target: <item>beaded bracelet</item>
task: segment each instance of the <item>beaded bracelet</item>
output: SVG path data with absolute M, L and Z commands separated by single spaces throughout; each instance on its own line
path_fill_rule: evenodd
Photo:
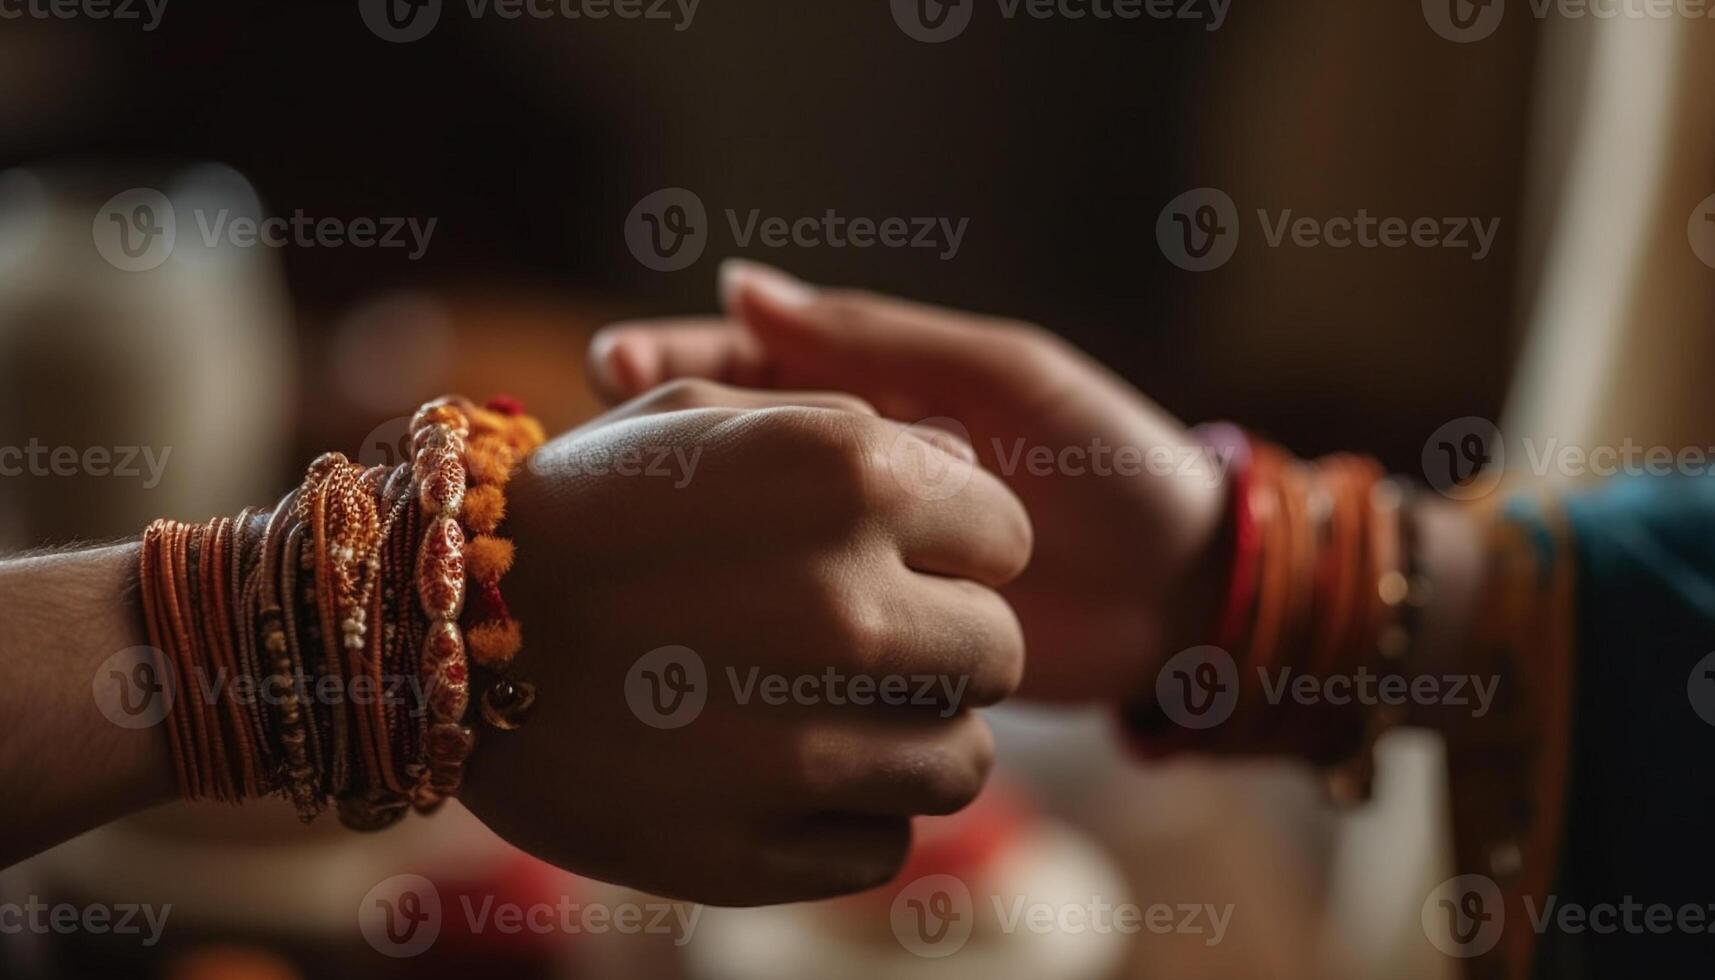
M 512 399 L 496 399 L 482 406 L 452 396 L 423 405 L 411 422 L 413 459 L 397 467 L 363 467 L 334 452 L 312 462 L 301 484 L 268 511 L 250 509 L 197 526 L 159 519 L 144 532 L 139 571 L 147 635 L 170 666 L 175 697 L 165 725 L 181 793 L 188 799 L 241 800 L 269 794 L 288 798 L 306 822 L 333 804 L 345 825 L 373 831 L 394 824 L 409 810 L 429 811 L 458 792 L 476 737 L 471 722 L 472 666 L 481 671 L 480 715 L 491 728 L 510 731 L 522 724 L 535 700 L 534 686 L 509 676 L 523 633 L 501 597 L 500 581 L 513 562 L 514 544 L 497 534 L 505 513 L 504 489 L 518 466 L 543 440 L 542 428 Z M 403 703 L 396 692 L 406 685 L 425 694 L 421 703 Z

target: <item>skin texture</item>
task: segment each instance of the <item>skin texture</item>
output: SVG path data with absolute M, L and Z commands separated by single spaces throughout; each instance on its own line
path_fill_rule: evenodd
M 1110 702 L 1148 696 L 1165 657 L 1212 640 L 1207 631 L 1227 578 L 1226 489 L 1207 473 L 1133 475 L 1009 465 L 1019 446 L 1053 453 L 1101 444 L 1172 450 L 1176 460 L 1196 441 L 1184 426 L 1110 371 L 1040 327 L 857 291 L 815 288 L 771 267 L 731 259 L 720 273 L 723 315 L 620 323 L 597 334 L 589 361 L 593 384 L 616 400 L 675 378 L 710 377 L 753 386 L 830 388 L 855 392 L 898 420 L 950 417 L 966 432 L 980 458 L 1026 503 L 1037 533 L 1030 569 L 1002 591 L 1022 620 L 1031 657 L 1020 693 L 1041 699 Z M 1423 558 L 1437 587 L 1427 614 L 1417 661 L 1425 675 L 1481 672 L 1464 641 L 1485 573 L 1480 529 L 1468 512 L 1434 500 L 1421 508 Z M 1412 722 L 1436 728 L 1457 721 L 1419 708 Z
M 892 877 L 909 847 L 909 814 L 951 812 L 974 797 L 992 761 L 993 740 L 973 709 L 1007 696 L 1021 680 L 1025 636 L 1033 654 L 1025 685 L 1035 695 L 1110 703 L 1147 689 L 1163 657 L 1195 642 L 1224 577 L 1220 489 L 1201 480 L 971 470 L 973 455 L 998 469 L 993 439 L 1047 446 L 1185 444 L 1184 428 L 1099 366 L 1039 329 L 857 293 L 815 291 L 771 271 L 739 265 L 725 275 L 729 317 L 614 326 L 596 340 L 595 380 L 615 398 L 648 392 L 554 442 L 513 482 L 508 527 L 520 552 L 506 592 L 527 633 L 516 672 L 539 685 L 539 706 L 524 730 L 480 739 L 463 802 L 514 844 L 563 867 L 671 896 L 736 905 L 805 899 L 860 889 Z M 0 560 L 0 799 L 0 866 L 176 794 L 164 731 L 115 727 L 94 708 L 90 684 L 110 654 L 146 642 L 135 591 L 135 543 Z M 1439 504 L 1425 509 L 1425 559 L 1437 587 L 1424 630 L 1423 672 L 1469 671 L 1468 623 L 1483 580 L 1479 529 L 1465 512 Z M 727 669 L 797 677 L 923 675 L 960 694 L 901 705 L 741 702 Z M 693 648 L 706 669 L 707 706 L 684 728 L 657 729 L 635 713 L 625 688 L 638 658 L 666 644 Z M 899 426 L 876 415 L 955 418 L 977 449 L 936 428 Z M 696 466 L 646 475 L 661 448 L 695 454 Z M 701 375 L 771 388 L 760 392 L 687 379 Z M 615 471 L 627 448 L 640 449 L 629 476 Z M 963 478 L 921 482 L 921 466 Z M 789 389 L 841 386 L 857 396 Z
M 829 388 L 854 392 L 897 420 L 950 418 L 966 431 L 984 467 L 998 474 L 1026 505 L 1037 532 L 1031 568 L 1003 592 L 1023 621 L 1031 657 L 1022 693 L 1053 700 L 1110 700 L 1148 691 L 1162 659 L 1195 642 L 1217 601 L 1223 578 L 1219 548 L 1224 492 L 1212 468 L 1193 475 L 1097 473 L 1089 449 L 1098 445 L 1162 451 L 1177 460 L 1197 445 L 1183 426 L 1096 362 L 1041 328 L 854 291 L 814 289 L 774 269 L 730 261 L 721 275 L 725 316 L 625 323 L 607 328 L 595 339 L 590 369 L 597 387 L 618 399 L 675 378 L 704 376 L 746 385 Z M 1021 451 L 1054 460 L 1046 467 L 1029 465 Z
M 697 382 L 662 389 L 546 447 L 512 487 L 509 523 L 520 544 L 508 598 L 528 633 L 517 669 L 543 692 L 534 718 L 521 732 L 484 739 L 473 762 L 463 801 L 502 836 L 559 866 L 666 895 L 723 904 L 753 904 L 825 897 L 879 884 L 894 875 L 909 849 L 909 815 L 952 812 L 974 799 L 992 762 L 993 742 L 984 722 L 970 710 L 1010 695 L 1022 672 L 1023 644 L 1017 620 L 995 590 L 1016 576 L 1028 559 L 1032 531 L 1020 503 L 999 482 L 979 472 L 954 498 L 922 500 L 889 473 L 890 448 L 915 437 L 842 396 L 744 394 Z M 927 675 L 968 682 L 959 704 L 853 705 L 740 702 L 749 670 L 788 676 Z M 669 644 L 691 648 L 706 668 L 707 704 L 691 724 L 668 730 L 645 724 L 624 693 L 636 659 Z M 665 446 L 702 450 L 693 479 L 588 476 L 592 452 L 639 448 L 648 459 Z
M 843 893 L 880 883 L 895 874 L 909 849 L 909 816 L 952 812 L 975 798 L 993 761 L 992 736 L 974 709 L 1012 694 L 1022 672 L 1023 646 L 1017 619 L 996 592 L 1027 563 L 1033 534 L 1021 504 L 998 481 L 976 472 L 958 494 L 934 501 L 915 494 L 889 469 L 902 440 L 915 453 L 951 457 L 848 396 L 741 392 L 699 382 L 664 388 L 547 445 L 511 486 L 509 528 L 520 554 L 506 588 L 528 639 L 516 669 L 542 692 L 530 723 L 518 732 L 485 734 L 472 761 L 462 801 L 504 838 L 561 867 L 684 899 L 731 904 L 789 901 Z M 104 719 L 91 697 L 91 681 L 115 652 L 147 642 L 136 597 L 136 543 L 0 562 L 0 795 L 0 866 L 102 823 L 170 799 L 176 794 L 164 729 L 126 730 Z M 707 705 L 692 723 L 669 731 L 644 724 L 626 697 L 626 677 L 639 656 L 670 643 L 695 649 L 707 669 Z M 726 682 L 727 667 L 798 677 L 927 676 L 930 695 L 907 703 L 841 703 L 813 694 L 771 704 Z M 684 482 L 594 466 L 630 446 L 700 449 L 694 477 Z
M 92 695 L 92 681 L 109 655 L 146 642 L 135 584 L 139 547 L 135 543 L 14 558 L 0 562 L 0 800 L 0 868 L 117 817 L 172 799 L 177 790 L 164 731 L 152 728 L 129 730 L 106 721 Z

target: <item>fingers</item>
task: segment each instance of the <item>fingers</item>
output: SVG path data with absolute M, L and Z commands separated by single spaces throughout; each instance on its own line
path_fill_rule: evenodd
M 768 903 L 806 901 L 850 894 L 883 885 L 896 876 L 908 856 L 911 843 L 911 824 L 907 817 L 844 813 L 816 814 L 774 834 L 754 865 L 745 869 L 746 874 L 770 881 L 773 889 Z
M 953 436 L 938 438 L 919 427 L 899 428 L 886 450 L 886 474 L 906 503 L 897 528 L 898 540 L 906 564 L 916 571 L 970 579 L 997 588 L 1014 580 L 1027 567 L 1033 546 L 1032 525 L 1022 503 L 999 479 L 976 464 L 968 446 L 953 452 L 946 443 L 959 444 Z
M 876 415 L 876 409 L 859 397 L 841 392 L 771 391 L 735 387 L 713 381 L 685 378 L 656 387 L 609 412 L 596 421 L 603 424 L 671 412 L 707 408 L 757 409 L 776 407 L 800 407 L 830 409 L 870 416 Z
M 1013 695 L 1023 678 L 1026 649 L 1022 626 L 1008 602 L 995 591 L 967 580 L 915 575 L 905 588 L 908 599 L 901 612 L 901 621 L 912 625 L 906 644 L 913 653 L 910 674 L 918 679 L 910 697 L 944 718 L 961 709 L 993 706 Z
M 991 731 L 979 715 L 964 712 L 950 719 L 848 717 L 835 719 L 801 735 L 797 745 L 799 771 L 803 773 L 807 806 L 829 812 L 901 816 L 950 814 L 963 808 L 978 796 L 994 763 L 995 745 Z
M 1037 377 L 1040 364 L 1056 349 L 1046 333 L 1035 327 L 860 291 L 817 289 L 769 266 L 729 259 L 721 268 L 722 303 L 731 318 L 745 325 L 783 377 L 796 385 L 849 389 L 881 402 L 898 393 L 922 395 L 951 388 L 954 394 L 995 395 L 995 385 L 1006 391 Z
M 634 396 L 655 384 L 681 377 L 704 377 L 742 385 L 850 390 L 880 405 L 890 417 L 913 418 L 939 413 L 957 414 L 962 403 L 997 397 L 1035 399 L 1064 373 L 1052 369 L 1066 361 L 1069 348 L 1039 328 L 1013 321 L 990 318 L 860 291 L 816 289 L 771 267 L 730 259 L 721 268 L 721 292 L 726 318 L 690 318 L 622 323 L 602 330 L 592 343 L 589 371 L 596 388 L 612 399 Z
M 765 384 L 767 368 L 760 342 L 740 325 L 720 317 L 621 322 L 601 329 L 592 340 L 586 365 L 589 378 L 596 390 L 611 402 L 633 397 L 666 382 L 682 378 L 703 378 L 751 388 Z

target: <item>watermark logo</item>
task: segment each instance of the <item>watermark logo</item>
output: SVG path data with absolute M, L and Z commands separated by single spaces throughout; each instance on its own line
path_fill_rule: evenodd
M 625 222 L 625 239 L 632 254 L 644 266 L 659 272 L 674 272 L 694 264 L 703 253 L 709 237 L 707 210 L 699 196 L 686 188 L 668 187 L 647 195 L 633 207 Z
M 470 936 L 564 935 L 605 934 L 669 936 L 675 946 L 684 946 L 693 938 L 703 907 L 680 902 L 581 902 L 564 895 L 553 901 L 516 902 L 491 894 L 458 893 L 455 902 L 445 904 L 432 882 L 418 875 L 404 874 L 385 879 L 366 895 L 359 911 L 360 929 L 371 946 L 388 957 L 405 958 L 428 952 L 443 931 L 443 920 L 451 915 Z
M 957 420 L 945 417 L 933 417 L 920 420 L 897 433 L 889 446 L 887 455 L 889 472 L 902 489 L 919 499 L 933 501 L 949 499 L 962 491 L 974 475 L 975 463 L 968 430 Z
M 169 0 L 0 0 L 0 21 L 27 19 L 42 20 L 66 20 L 85 19 L 95 21 L 141 22 L 143 32 L 151 33 L 160 25 Z
M 724 208 L 721 213 L 722 220 L 712 224 L 702 198 L 688 189 L 675 187 L 655 191 L 641 199 L 627 216 L 624 231 L 628 249 L 641 264 L 656 271 L 674 272 L 695 264 L 718 228 L 723 228 L 736 249 L 862 249 L 879 248 L 933 251 L 939 260 L 949 261 L 957 257 L 969 225 L 969 218 L 894 215 L 879 217 L 845 214 L 832 207 L 819 214 L 767 215 L 759 209 Z
M 119 651 L 105 659 L 98 667 L 92 679 L 92 693 L 98 709 L 104 717 L 117 726 L 133 730 L 153 727 L 161 723 L 172 710 L 177 688 L 175 668 L 169 658 L 160 650 L 150 646 L 134 646 Z
M 1143 905 L 1098 894 L 1071 900 L 1047 901 L 1030 895 L 990 893 L 977 900 L 963 880 L 948 874 L 934 874 L 915 879 L 898 892 L 890 908 L 890 925 L 899 944 L 910 953 L 927 958 L 945 958 L 965 947 L 981 920 L 984 934 L 1066 935 L 1070 936 L 1168 934 L 1200 936 L 1207 947 L 1221 943 L 1231 922 L 1235 906 L 1204 903 L 1154 903 Z
M 683 489 L 692 482 L 704 449 L 702 445 L 630 445 L 618 447 L 580 444 L 563 453 L 531 455 L 526 464 L 536 475 L 570 477 L 583 476 L 663 479 L 675 489 Z
M 700 0 L 465 0 L 464 6 L 469 19 L 474 21 L 492 18 L 509 21 L 558 19 L 573 21 L 671 21 L 676 33 L 691 28 Z M 423 39 L 438 25 L 443 0 L 360 0 L 363 21 L 376 36 L 393 43 L 407 43 Z
M 362 19 L 371 32 L 381 39 L 393 43 L 408 43 L 420 40 L 432 32 L 439 22 L 442 11 L 442 0 L 360 0 L 359 5 Z
M 1239 235 L 1239 216 L 1233 199 L 1222 190 L 1206 187 L 1184 192 L 1168 203 L 1158 217 L 1156 232 L 1158 243 L 1164 255 L 1175 265 L 1188 271 L 1201 272 L 1219 268 L 1231 259 L 1237 247 Z
M 68 903 L 50 904 L 31 894 L 24 902 L 0 902 L 0 936 L 25 934 L 42 935 L 103 935 L 139 937 L 141 946 L 153 947 L 159 943 L 173 906 L 130 903 L 77 905 Z
M 1379 216 L 1362 207 L 1349 214 L 1307 215 L 1288 209 L 1255 209 L 1261 243 L 1269 249 L 1443 249 L 1469 252 L 1472 261 L 1482 261 L 1491 254 L 1499 232 L 1500 219 L 1469 216 Z M 1158 217 L 1156 229 L 1158 244 L 1165 258 L 1186 271 L 1203 272 L 1219 268 L 1231 260 L 1239 242 L 1241 215 L 1231 197 L 1220 189 L 1205 187 L 1185 192 L 1167 203 Z
M 1204 730 L 1220 725 L 1230 718 L 1236 708 L 1239 696 L 1239 679 L 1237 665 L 1232 656 L 1219 647 L 1207 645 L 1187 649 L 1170 658 L 1162 667 L 1157 676 L 1156 693 L 1158 704 L 1169 719 L 1181 727 L 1193 730 Z
M 1505 448 L 1498 428 L 1489 420 L 1476 416 L 1468 416 L 1449 421 L 1435 430 L 1425 442 L 1421 455 L 1423 471 L 1429 484 L 1443 495 L 1455 500 L 1471 500 L 1486 496 L 1496 488 L 1502 479 L 1505 463 Z
M 403 874 L 390 877 L 377 884 L 363 898 L 359 911 L 359 928 L 369 945 L 386 956 L 400 958 L 416 956 L 428 950 L 439 936 L 442 926 L 442 903 L 438 889 L 425 877 L 413 874 Z
M 1693 710 L 1708 725 L 1715 726 L 1715 652 L 1711 652 L 1698 661 L 1694 666 L 1687 679 L 1687 695 Z
M 241 249 L 259 247 L 410 249 L 406 258 L 416 262 L 426 253 L 439 219 L 410 217 L 313 218 L 298 208 L 289 216 L 258 217 L 234 213 L 231 208 L 197 208 L 186 209 L 190 220 L 185 229 L 195 228 L 202 247 L 212 250 L 224 245 Z M 180 216 L 167 196 L 152 188 L 136 188 L 114 196 L 97 213 L 92 231 L 97 251 L 120 271 L 139 272 L 156 269 L 170 257 L 179 243 Z
M 1457 43 L 1472 43 L 1489 37 L 1497 30 L 1504 16 L 1505 0 L 1422 0 L 1422 9 L 1426 22 L 1442 38 Z
M 1467 874 L 1445 880 L 1431 892 L 1422 905 L 1420 919 L 1426 937 L 1441 953 L 1458 958 L 1469 958 L 1485 954 L 1498 943 L 1503 930 L 1505 918 L 1504 902 L 1498 885 L 1485 875 Z
M 897 940 L 909 953 L 926 958 L 942 958 L 956 954 L 968 941 L 975 926 L 975 908 L 970 888 L 954 875 L 937 874 L 918 878 L 899 891 L 890 906 L 890 925 Z
M 1199 23 L 1208 33 L 1218 30 L 1225 24 L 1232 0 L 996 0 L 996 12 L 1003 21 L 1026 19 L 1040 21 L 1055 20 L 1100 22 L 1149 20 Z M 911 39 L 926 43 L 940 43 L 957 37 L 969 26 L 977 0 L 891 0 L 892 13 L 897 26 Z
M 642 722 L 658 729 L 676 729 L 688 725 L 699 716 L 706 704 L 709 692 L 709 684 L 706 667 L 701 657 L 688 646 L 670 645 L 657 648 L 645 654 L 634 663 L 627 675 L 624 686 L 626 700 L 633 714 Z
M 33 437 L 23 445 L 0 445 L 0 478 L 39 477 L 109 477 L 141 480 L 141 489 L 152 490 L 161 483 L 172 448 L 133 445 L 80 447 L 64 445 L 48 445 Z
M 118 270 L 129 272 L 151 271 L 163 264 L 172 253 L 177 237 L 176 214 L 170 200 L 157 189 L 142 187 L 124 191 L 108 200 L 97 213 L 93 225 L 93 239 L 100 255 Z
M 1715 268 L 1715 193 L 1701 201 L 1693 210 L 1688 222 L 1687 233 L 1690 246 L 1699 261 L 1711 268 Z
M 398 416 L 383 421 L 370 431 L 359 446 L 355 458 L 359 464 L 370 467 L 379 466 L 391 467 L 411 462 L 414 457 L 408 417 Z
M 971 20 L 976 0 L 891 0 L 892 15 L 897 25 L 909 38 L 924 43 L 940 43 L 954 39 L 964 32 Z

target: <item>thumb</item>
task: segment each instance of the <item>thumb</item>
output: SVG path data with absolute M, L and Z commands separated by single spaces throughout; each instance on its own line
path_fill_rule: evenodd
M 844 389 L 869 398 L 891 417 L 908 417 L 938 409 L 955 409 L 972 397 L 987 399 L 1015 395 L 1035 372 L 1023 340 L 1034 328 L 859 291 L 819 289 L 770 266 L 734 259 L 722 263 L 720 280 L 722 302 L 730 318 L 742 324 L 764 352 L 783 384 Z

